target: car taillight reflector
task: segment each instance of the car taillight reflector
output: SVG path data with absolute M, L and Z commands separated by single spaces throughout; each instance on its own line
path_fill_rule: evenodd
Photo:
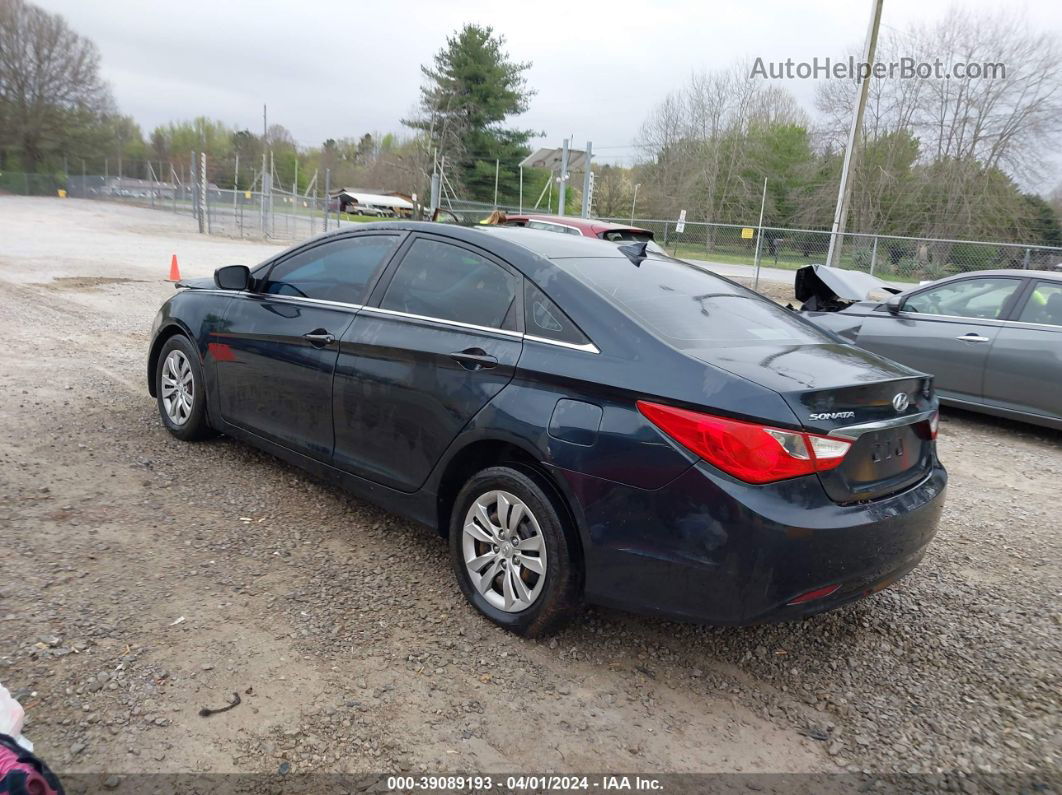
M 748 483 L 761 484 L 797 477 L 835 468 L 841 463 L 852 443 L 846 440 L 741 421 L 645 401 L 637 401 L 637 407 L 646 418 L 675 441 L 730 475 Z
M 834 584 L 807 592 L 793 599 L 786 604 L 791 605 L 796 605 L 827 597 L 835 592 L 840 588 L 840 584 Z

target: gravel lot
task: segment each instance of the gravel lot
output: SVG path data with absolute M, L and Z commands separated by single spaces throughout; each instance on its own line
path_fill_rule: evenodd
M 1060 705 L 1062 434 L 950 410 L 941 422 L 940 450 L 952 478 L 943 525 L 923 565 L 895 587 L 847 608 L 797 623 L 730 629 L 682 625 L 594 608 L 552 640 L 526 641 L 493 628 L 465 606 L 449 572 L 444 542 L 432 534 L 318 483 L 296 470 L 227 438 L 188 446 L 163 431 L 143 378 L 149 322 L 173 287 L 162 281 L 174 251 L 186 276 L 208 275 L 216 265 L 258 261 L 275 247 L 198 236 L 190 219 L 101 203 L 0 197 L 0 332 L 4 340 L 0 386 L 0 529 L 6 550 L 0 588 L 0 679 L 28 708 L 27 736 L 59 772 L 275 771 L 285 762 L 294 771 L 545 771 L 1034 773 L 1057 778 L 1062 764 Z M 199 707 L 223 707 L 235 691 L 243 702 L 227 713 L 202 719 Z

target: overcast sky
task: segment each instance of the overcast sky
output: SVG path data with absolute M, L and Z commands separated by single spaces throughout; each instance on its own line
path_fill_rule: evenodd
M 755 0 L 751 2 L 627 2 L 472 0 L 285 0 L 33 0 L 44 7 L 63 14 L 74 29 L 92 39 L 101 50 L 104 73 L 123 112 L 134 116 L 147 135 L 159 123 L 204 115 L 256 131 L 261 129 L 262 103 L 268 103 L 270 123 L 283 123 L 302 145 L 316 145 L 328 138 L 401 130 L 400 120 L 414 109 L 421 80 L 419 68 L 442 46 L 447 35 L 467 22 L 490 25 L 505 36 L 511 57 L 534 62 L 527 79 L 538 92 L 518 125 L 546 133 L 534 143 L 557 146 L 569 134 L 577 146 L 590 139 L 597 154 L 619 163 L 633 159 L 632 142 L 649 109 L 697 70 L 726 67 L 739 58 L 774 60 L 840 57 L 862 45 L 869 16 L 870 0 Z M 883 25 L 902 28 L 912 21 L 935 21 L 948 6 L 936 0 L 885 0 Z M 1055 0 L 1029 0 L 1016 5 L 1034 27 L 1062 32 L 1062 4 Z M 795 80 L 785 83 L 811 111 L 815 81 Z M 966 9 L 998 10 L 999 0 L 962 0 Z

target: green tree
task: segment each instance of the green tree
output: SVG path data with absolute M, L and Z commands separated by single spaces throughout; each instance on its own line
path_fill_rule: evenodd
M 423 134 L 423 143 L 446 158 L 449 182 L 469 198 L 490 201 L 494 196 L 495 161 L 500 162 L 499 191 L 507 199 L 515 196 L 518 185 L 518 162 L 530 152 L 526 144 L 535 132 L 527 130 L 506 129 L 503 124 L 507 118 L 525 112 L 534 91 L 527 86 L 525 74 L 532 64 L 513 61 L 504 49 L 505 39 L 491 28 L 469 24 L 447 39 L 446 45 L 434 57 L 432 66 L 421 66 L 424 77 L 418 117 L 402 122 Z
M 1028 218 L 1027 224 L 1029 231 L 1027 241 L 1047 246 L 1062 247 L 1062 227 L 1059 216 L 1051 205 L 1043 197 L 1033 194 L 1026 194 L 1023 198 L 1027 206 Z
M 61 15 L 52 14 L 22 0 L 0 0 L 0 166 L 11 167 L 16 164 L 27 170 L 42 170 L 61 162 L 64 154 L 79 154 L 80 145 L 101 140 L 100 122 L 113 112 L 113 99 L 99 75 L 99 54 L 94 44 L 70 29 Z

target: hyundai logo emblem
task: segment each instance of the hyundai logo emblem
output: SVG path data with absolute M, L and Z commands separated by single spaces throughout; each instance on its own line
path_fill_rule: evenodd
M 899 413 L 904 412 L 909 406 L 910 401 L 909 396 L 905 393 L 897 393 L 892 400 L 892 404 L 895 410 Z

